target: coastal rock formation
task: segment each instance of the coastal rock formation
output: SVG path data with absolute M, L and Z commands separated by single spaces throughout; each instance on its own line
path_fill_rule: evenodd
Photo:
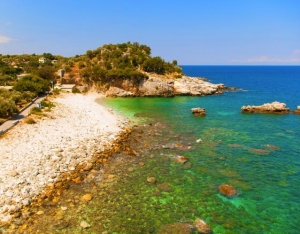
M 188 96 L 192 95 L 195 96 L 203 96 L 215 94 L 222 94 L 223 90 L 227 88 L 224 84 L 213 84 L 207 81 L 203 78 L 194 78 L 186 76 L 176 79 L 171 79 L 163 76 L 159 76 L 149 75 L 149 79 L 141 79 L 135 83 L 129 80 L 123 80 L 122 82 L 110 87 L 106 92 L 106 96 L 113 97 L 128 97 L 132 96 L 151 97 L 172 97 L 177 95 Z
M 205 108 L 192 108 L 191 110 L 193 115 L 198 116 L 206 116 L 206 112 Z
M 105 95 L 108 97 L 131 97 L 135 95 L 131 92 L 129 92 L 117 87 L 111 87 L 106 91 Z
M 224 185 L 220 185 L 218 188 L 220 193 L 225 196 L 228 197 L 232 197 L 236 195 L 237 195 L 237 193 L 236 189 L 232 186 L 231 185 L 223 184 Z
M 209 225 L 203 220 L 199 218 L 196 218 L 195 222 L 194 220 L 194 225 L 196 229 L 199 233 L 207 234 L 212 233 L 212 231 Z
M 297 106 L 297 110 L 294 110 L 293 113 L 298 114 L 300 114 L 300 106 Z
M 170 97 L 174 96 L 174 81 L 170 79 L 160 79 L 162 78 L 152 77 L 150 75 L 150 78 L 142 84 L 142 85 L 139 89 L 139 96 L 157 96 Z
M 290 112 L 290 108 L 286 108 L 286 104 L 275 101 L 276 102 L 271 103 L 267 103 L 260 106 L 243 106 L 241 109 L 243 113 L 274 113 L 285 114 Z
M 175 80 L 174 85 L 174 94 L 177 95 L 184 95 L 203 96 L 215 94 L 221 94 L 222 92 L 226 87 L 224 84 L 213 84 L 209 82 L 208 83 L 205 79 L 188 77 L 189 76 L 183 76 L 182 78 L 178 79 Z

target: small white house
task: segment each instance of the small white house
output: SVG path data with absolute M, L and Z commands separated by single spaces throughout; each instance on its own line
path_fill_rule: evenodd
M 57 64 L 58 62 L 58 60 L 52 60 L 51 63 L 53 64 Z
M 75 87 L 75 84 L 56 84 L 54 87 L 54 89 L 60 89 L 60 90 L 68 92 L 72 92 L 73 87 Z
M 39 58 L 39 63 L 46 63 L 47 59 L 43 57 Z

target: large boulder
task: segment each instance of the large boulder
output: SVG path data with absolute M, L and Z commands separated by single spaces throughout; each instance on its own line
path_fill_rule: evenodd
M 218 187 L 220 193 L 225 196 L 228 197 L 232 197 L 237 195 L 237 191 L 236 190 L 233 186 L 225 184 L 223 184 Z
M 157 96 L 170 97 L 174 96 L 174 81 L 170 79 L 165 79 L 156 77 L 152 77 L 150 76 L 148 80 L 142 83 L 142 84 L 139 88 L 139 96 L 149 96 L 149 97 L 153 96 Z
M 192 108 L 191 110 L 193 115 L 200 116 L 206 116 L 206 112 L 205 108 Z
M 240 110 L 244 113 L 274 113 L 285 114 L 290 112 L 290 108 L 286 108 L 286 104 L 275 101 L 276 102 L 271 103 L 267 103 L 260 106 L 243 106 Z
M 175 95 L 184 95 L 203 96 L 215 94 L 221 94 L 224 89 L 226 88 L 224 84 L 213 84 L 209 82 L 206 81 L 206 79 L 200 78 L 196 78 L 184 76 L 182 78 L 175 80 L 174 85 L 174 91 Z
M 126 91 L 117 87 L 111 87 L 106 91 L 105 95 L 108 97 L 130 97 L 135 95 L 131 92 Z

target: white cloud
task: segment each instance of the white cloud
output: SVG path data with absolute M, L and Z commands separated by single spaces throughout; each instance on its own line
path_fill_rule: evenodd
M 14 39 L 4 36 L 0 35 L 0 44 L 3 43 L 8 43 L 12 41 Z

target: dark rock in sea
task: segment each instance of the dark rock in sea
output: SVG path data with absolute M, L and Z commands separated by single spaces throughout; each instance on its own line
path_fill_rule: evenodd
M 262 149 L 252 148 L 248 150 L 250 151 L 249 152 L 253 154 L 262 155 L 267 155 L 271 152 L 265 149 Z
M 195 223 L 194 221 L 194 225 L 196 229 L 199 233 L 207 234 L 212 233 L 212 231 L 209 225 L 203 220 L 199 218 L 196 218 Z
M 233 186 L 225 184 L 221 185 L 218 188 L 220 193 L 225 196 L 228 197 L 232 197 L 237 195 L 237 191 L 236 190 Z
M 192 108 L 191 110 L 193 115 L 198 116 L 206 116 L 206 112 L 205 108 Z
M 290 108 L 286 108 L 286 104 L 275 101 L 276 102 L 271 103 L 267 103 L 260 106 L 243 106 L 240 110 L 244 113 L 273 113 L 282 114 L 286 114 L 290 112 Z

